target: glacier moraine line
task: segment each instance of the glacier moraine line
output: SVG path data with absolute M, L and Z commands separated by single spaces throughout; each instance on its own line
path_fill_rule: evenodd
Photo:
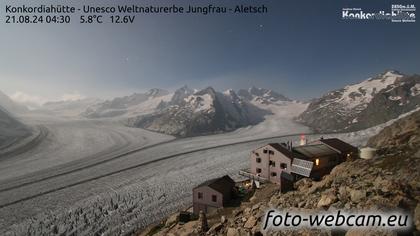
M 233 145 L 237 145 L 268 140 L 278 138 L 282 138 L 296 136 L 300 135 L 301 133 L 297 134 L 293 134 L 277 136 L 256 139 L 237 142 L 196 149 L 185 152 L 179 153 L 174 154 L 166 156 L 153 160 L 141 163 L 114 171 L 101 175 L 83 180 L 70 184 L 59 187 L 30 196 L 23 198 L 7 203 L 0 205 L 0 209 L 13 205 L 26 201 L 48 194 L 89 182 L 113 175 L 141 167 L 154 163 L 174 158 L 185 155 L 203 151 L 225 147 Z M 67 173 L 63 173 L 58 175 L 60 176 L 76 172 L 82 169 L 86 169 L 103 163 L 97 163 L 92 165 L 89 167 L 83 167 L 77 170 L 71 171 Z M 134 150 L 127 153 L 116 156 L 114 159 L 120 158 L 124 156 L 132 154 L 142 150 Z M 42 181 L 43 180 L 25 184 L 23 186 L 34 184 Z M 10 190 L 15 189 L 20 187 L 13 187 L 8 189 Z M 163 143 L 155 144 L 153 145 L 157 146 Z M 314 135 L 311 133 L 307 133 L 307 135 Z M 0 192 L 8 191 L 3 189 Z M 47 179 L 51 179 L 55 177 L 51 177 Z M 151 148 L 150 146 L 145 148 Z

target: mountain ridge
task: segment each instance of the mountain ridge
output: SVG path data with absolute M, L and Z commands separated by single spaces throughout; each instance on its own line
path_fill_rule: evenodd
M 395 118 L 402 114 L 417 108 L 420 103 L 420 75 L 404 75 L 396 71 L 387 71 L 374 77 L 369 78 L 359 83 L 348 85 L 343 88 L 332 91 L 327 93 L 321 97 L 312 101 L 307 108 L 297 119 L 297 121 L 312 128 L 314 130 L 320 132 L 346 132 L 355 131 L 371 127 Z
M 263 117 L 267 112 L 239 98 L 233 90 L 226 93 L 217 92 L 211 86 L 191 94 L 187 93 L 182 96 L 182 100 L 177 97 L 173 100 L 169 101 L 165 106 L 161 106 L 159 111 L 148 115 L 133 118 L 128 121 L 129 126 L 139 127 L 155 131 L 182 137 L 201 135 L 230 131 L 242 127 L 259 123 L 264 119 Z

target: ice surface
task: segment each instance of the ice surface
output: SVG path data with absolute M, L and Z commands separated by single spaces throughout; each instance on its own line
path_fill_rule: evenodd
M 0 180 L 22 175 L 80 159 L 89 158 L 93 158 L 99 154 L 104 155 L 104 153 L 114 153 L 115 151 L 128 150 L 135 147 L 140 147 L 172 139 L 174 137 L 144 130 L 126 127 L 118 122 L 90 120 L 80 120 L 60 119 L 42 116 L 24 118 L 26 124 L 40 125 L 48 130 L 48 134 L 45 139 L 37 147 L 30 151 L 16 156 L 1 162 L 0 169 Z

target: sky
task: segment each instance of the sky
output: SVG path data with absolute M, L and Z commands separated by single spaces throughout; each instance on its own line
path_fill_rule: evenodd
M 18 100 L 30 100 L 40 103 L 50 100 L 62 100 L 89 97 L 111 98 L 137 92 L 143 92 L 151 88 L 161 88 L 171 90 L 187 85 L 192 88 L 211 86 L 218 90 L 246 88 L 252 86 L 270 88 L 294 99 L 310 99 L 349 84 L 356 83 L 389 69 L 395 69 L 407 74 L 420 73 L 420 20 L 414 23 L 393 23 L 389 21 L 370 20 L 352 21 L 341 19 L 342 7 L 357 7 L 367 11 L 389 11 L 392 3 L 415 5 L 416 1 L 377 1 L 298 0 L 282 1 L 276 0 L 186 1 L 127 1 L 93 0 L 43 1 L 44 4 L 66 3 L 80 7 L 82 4 L 96 6 L 137 3 L 143 5 L 153 2 L 155 6 L 176 4 L 185 6 L 189 3 L 205 6 L 209 4 L 232 7 L 238 4 L 266 5 L 269 9 L 267 14 L 181 15 L 136 15 L 135 24 L 119 25 L 105 24 L 84 25 L 77 23 L 77 16 L 70 25 L 46 24 L 4 24 L 5 5 L 34 4 L 31 0 L 6 0 L 0 2 L 0 90 Z

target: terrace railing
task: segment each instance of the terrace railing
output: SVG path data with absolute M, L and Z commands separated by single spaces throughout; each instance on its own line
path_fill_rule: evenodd
M 239 171 L 239 175 L 249 178 L 249 179 L 258 181 L 262 183 L 268 182 L 268 179 L 254 174 L 250 172 L 251 171 L 247 169 L 245 170 L 241 170 Z

